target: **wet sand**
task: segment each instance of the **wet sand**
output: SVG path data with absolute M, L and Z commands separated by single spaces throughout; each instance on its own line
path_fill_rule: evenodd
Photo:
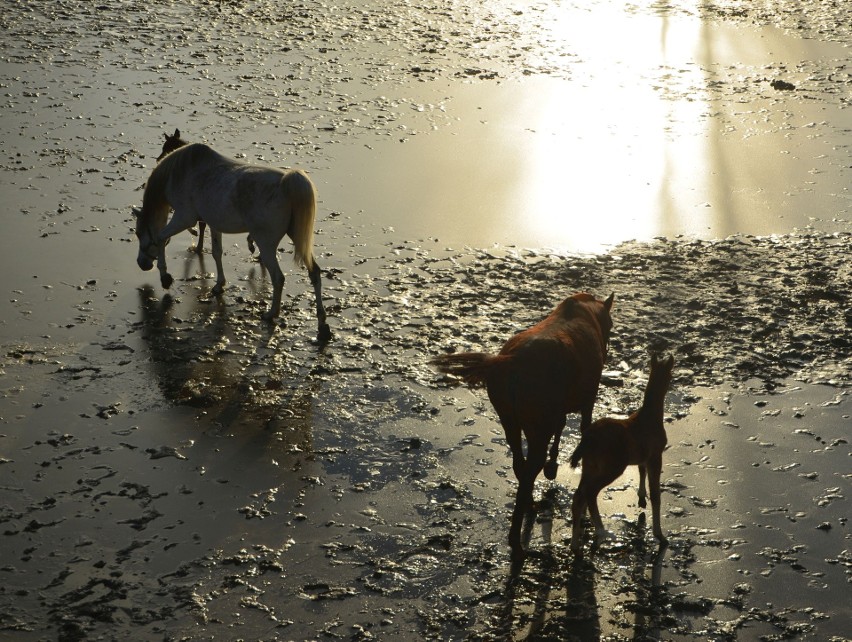
M 772 68 L 735 52 L 718 64 L 703 59 L 663 84 L 672 101 L 666 150 L 640 135 L 626 157 L 604 171 L 624 178 L 622 193 L 590 182 L 578 118 L 541 110 L 504 117 L 527 94 L 558 98 L 559 81 L 595 93 L 595 52 L 567 42 L 555 4 L 521 11 L 461 4 L 453 16 L 436 4 L 402 8 L 244 3 L 98 6 L 34 3 L 5 17 L 2 189 L 10 228 L 2 259 L 0 419 L 1 631 L 14 639 L 497 639 L 848 640 L 850 407 L 849 74 L 840 6 L 828 30 L 822 4 L 798 27 L 779 3 L 777 15 L 712 6 L 701 21 L 708 33 L 783 43 Z M 515 484 L 503 432 L 484 393 L 457 387 L 427 367 L 429 356 L 448 349 L 497 350 L 509 335 L 539 319 L 566 294 L 579 289 L 616 296 L 615 329 L 596 415 L 626 413 L 640 402 L 649 348 L 671 351 L 678 363 L 667 406 L 669 447 L 664 459 L 663 525 L 671 544 L 659 551 L 637 507 L 635 471 L 606 490 L 601 513 L 616 537 L 580 564 L 569 555 L 570 501 L 579 476 L 564 462 L 554 483 L 538 480 L 541 503 L 527 530 L 531 554 L 521 570 L 511 568 L 506 537 Z M 335 341 L 319 347 L 306 276 L 288 270 L 283 317 L 272 327 L 261 322 L 269 281 L 236 236 L 227 248 L 228 291 L 215 298 L 212 258 L 185 251 L 195 240 L 184 234 L 170 244 L 171 292 L 137 269 L 130 213 L 166 132 L 176 128 L 229 154 L 310 170 L 322 197 L 316 241 Z M 567 220 L 555 175 L 518 174 L 511 158 L 534 158 L 543 141 L 565 153 L 574 208 L 594 214 Z M 696 174 L 710 176 L 745 147 L 754 163 L 733 188 L 689 178 L 689 159 L 703 159 Z M 691 29 L 698 16 L 687 6 L 665 10 L 667 28 Z M 587 135 L 614 149 L 625 133 L 615 125 L 611 141 L 592 126 Z M 659 27 L 658 9 L 635 7 L 628 14 Z M 579 436 L 573 416 L 565 435 L 563 462 Z M 782 76 L 800 89 L 780 93 L 767 80 Z M 693 114 L 694 83 L 709 94 Z M 649 161 L 663 154 L 674 161 L 665 172 Z M 615 84 L 645 86 L 638 71 Z M 715 141 L 717 156 L 694 151 Z

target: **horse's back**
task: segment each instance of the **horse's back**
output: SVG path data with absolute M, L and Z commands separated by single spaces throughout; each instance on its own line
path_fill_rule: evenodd
M 599 385 L 605 353 L 605 345 L 598 325 L 586 317 L 565 320 L 555 312 L 538 324 L 517 334 L 506 343 L 499 354 L 509 357 L 499 376 L 489 381 L 489 395 L 500 415 L 502 405 L 504 413 L 510 413 L 510 407 L 518 407 L 514 412 L 522 412 L 526 415 L 544 414 L 563 417 L 570 412 L 578 412 L 592 404 Z
M 277 168 L 247 163 L 224 156 L 203 143 L 191 143 L 171 153 L 157 167 L 169 172 L 168 199 L 175 210 L 204 221 L 217 231 L 224 233 L 250 233 L 255 237 L 283 237 L 289 224 L 288 197 L 281 185 L 289 172 Z

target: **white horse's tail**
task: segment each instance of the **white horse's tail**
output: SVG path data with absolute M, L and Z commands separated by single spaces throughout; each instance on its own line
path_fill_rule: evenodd
M 294 243 L 294 260 L 297 265 L 302 265 L 311 272 L 315 264 L 313 256 L 313 232 L 316 210 L 316 193 L 312 182 L 305 172 L 298 170 L 293 170 L 284 177 L 283 184 L 284 190 L 291 203 L 291 219 L 288 234 Z

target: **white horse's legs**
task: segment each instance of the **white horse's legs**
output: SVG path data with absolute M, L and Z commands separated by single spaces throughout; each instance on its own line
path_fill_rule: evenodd
M 157 264 L 160 275 L 162 287 L 166 289 L 170 288 L 173 282 L 173 278 L 167 271 L 165 252 L 165 243 L 161 242 L 158 249 L 158 253 Z
M 213 294 L 218 296 L 224 292 L 225 281 L 222 259 L 223 252 L 222 239 L 222 234 L 211 227 L 212 254 L 217 268 L 217 279 L 216 284 L 212 290 Z
M 277 317 L 280 311 L 283 287 L 285 279 L 277 260 L 277 250 L 278 240 L 274 244 L 267 241 L 262 241 L 255 239 L 256 244 L 259 250 L 260 258 L 262 264 L 269 272 L 272 283 L 273 291 L 273 295 L 270 307 L 262 316 L 263 319 L 269 321 Z
M 318 327 L 318 341 L 328 341 L 332 337 L 330 329 L 326 321 L 326 314 L 322 300 L 321 283 L 321 269 L 314 260 L 313 268 L 309 270 L 310 279 L 314 289 L 316 304 Z
M 173 282 L 172 276 L 168 273 L 167 268 L 165 254 L 165 247 L 172 236 L 189 229 L 195 224 L 195 219 L 189 220 L 183 218 L 176 213 L 169 222 L 159 233 L 157 237 L 158 253 L 158 257 L 157 262 L 161 280 L 161 285 L 165 288 L 169 288 Z

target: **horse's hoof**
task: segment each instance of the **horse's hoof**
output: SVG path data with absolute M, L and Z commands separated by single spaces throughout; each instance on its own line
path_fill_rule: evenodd
M 224 286 L 218 284 L 213 287 L 211 291 L 213 295 L 218 296 L 222 295 L 224 292 Z
M 556 461 L 547 461 L 544 466 L 543 470 L 545 478 L 549 480 L 553 480 L 557 477 L 558 465 Z
M 319 343 L 326 342 L 332 340 L 332 334 L 330 328 L 328 324 L 323 324 L 319 327 L 317 339 Z
M 264 312 L 261 316 L 262 320 L 266 322 L 273 322 L 275 319 L 277 315 L 270 311 L 266 311 L 268 312 Z
M 643 509 L 647 507 L 647 503 L 645 497 L 640 497 L 638 501 L 638 506 Z
M 173 283 L 173 277 L 167 273 L 161 276 L 161 284 L 164 289 L 169 289 Z

